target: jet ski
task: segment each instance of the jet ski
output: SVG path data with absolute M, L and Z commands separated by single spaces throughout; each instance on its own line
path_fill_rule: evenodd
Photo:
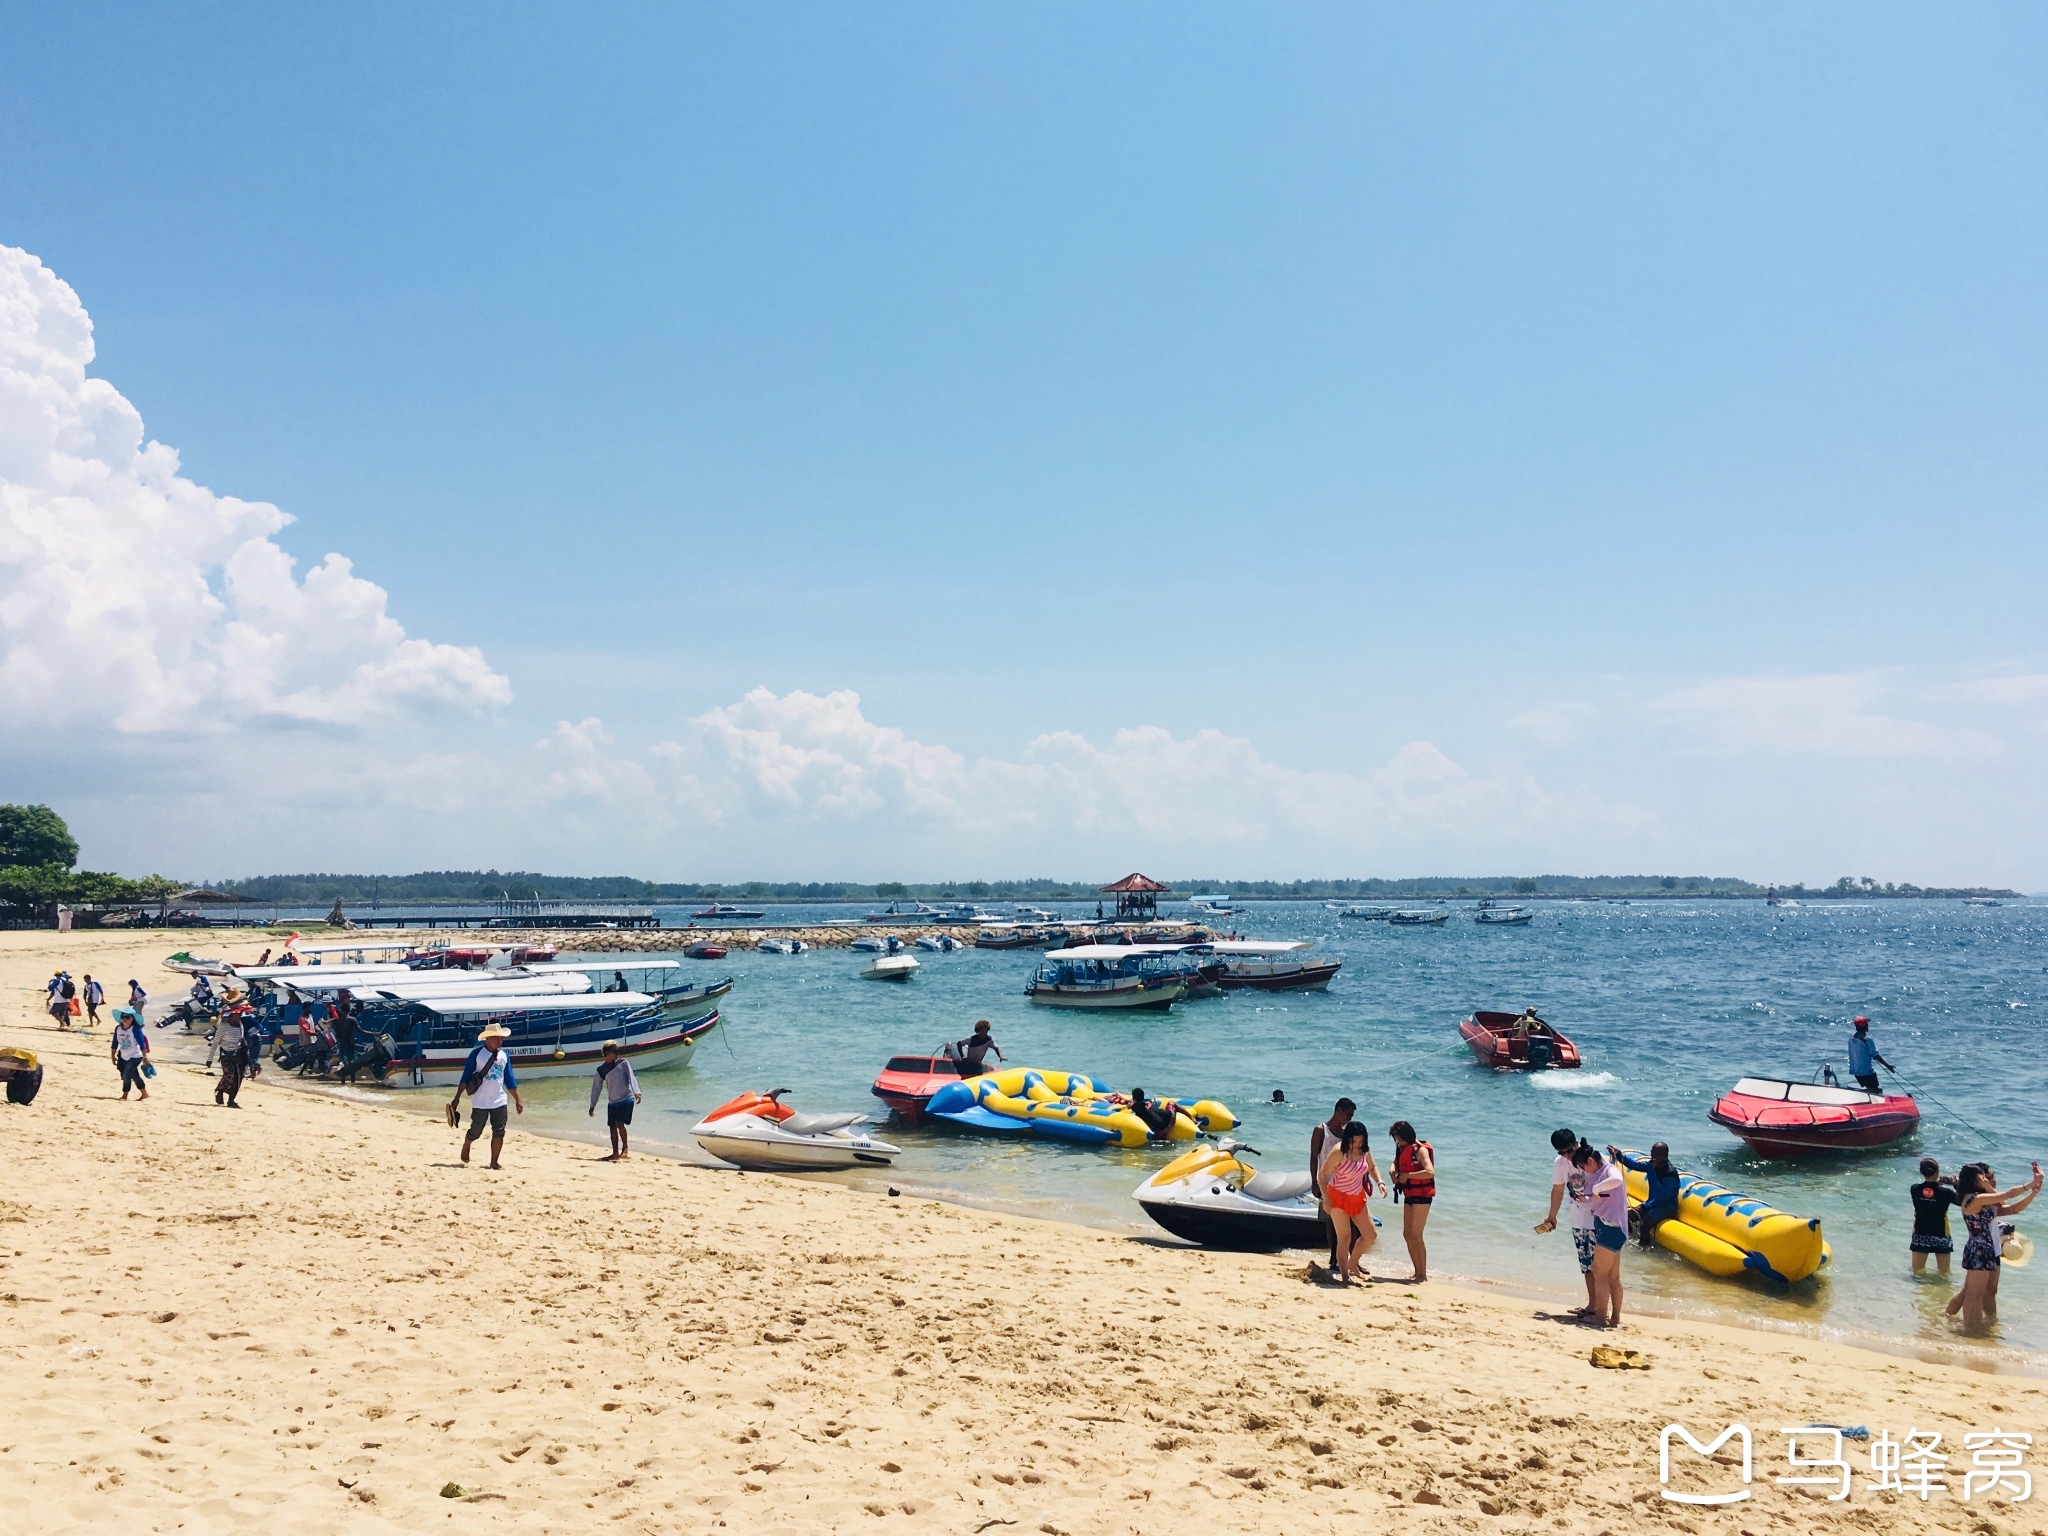
M 1173 1234 L 1203 1246 L 1253 1252 L 1324 1248 L 1328 1242 L 1309 1171 L 1259 1172 L 1237 1154 L 1258 1150 L 1235 1140 L 1225 1139 L 1197 1148 L 1172 1162 L 1138 1187 L 1133 1196 L 1157 1223 Z
M 710 1155 L 743 1168 L 762 1170 L 824 1170 L 890 1165 L 901 1149 L 868 1136 L 863 1128 L 869 1117 L 861 1113 L 800 1114 L 779 1102 L 791 1089 L 781 1088 L 767 1094 L 746 1093 L 710 1112 L 690 1133 Z

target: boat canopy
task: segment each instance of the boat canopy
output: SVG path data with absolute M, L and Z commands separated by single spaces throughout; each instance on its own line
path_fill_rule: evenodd
M 593 988 L 588 977 L 557 977 L 544 978 L 510 977 L 494 983 L 450 984 L 429 979 L 377 984 L 364 990 L 380 997 L 411 1001 L 480 997 L 544 995 L 621 997 L 627 994 L 619 992 L 603 993 Z
M 516 1013 L 537 1013 L 555 1011 L 628 1010 L 656 1005 L 659 1000 L 646 994 L 630 992 L 536 995 L 492 995 L 475 998 L 440 998 L 418 1001 L 418 1005 L 441 1017 L 475 1016 L 480 1017 Z
M 1090 944 L 1046 952 L 1046 961 L 1052 962 L 1155 958 L 1185 954 L 1191 946 L 1183 945 L 1136 945 Z
M 586 974 L 615 971 L 628 972 L 680 969 L 682 962 L 672 958 L 645 960 L 623 960 L 615 957 L 583 963 L 562 961 L 537 962 L 521 967 L 522 973 L 534 975 L 565 974 L 569 973 Z
M 417 947 L 415 941 L 409 940 L 394 941 L 362 941 L 346 943 L 316 944 L 312 945 L 288 942 L 286 948 L 294 952 L 304 954 L 348 953 L 376 951 L 410 951 Z
M 1179 947 L 1189 952 L 1203 954 L 1212 953 L 1225 956 L 1247 956 L 1286 953 L 1311 947 L 1311 941 L 1291 940 L 1257 941 L 1251 940 L 1218 940 Z

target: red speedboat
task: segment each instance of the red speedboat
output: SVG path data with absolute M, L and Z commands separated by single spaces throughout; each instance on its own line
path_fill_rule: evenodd
M 686 947 L 682 952 L 686 957 L 694 959 L 720 959 L 726 957 L 728 950 L 720 945 L 708 942 L 699 942 Z
M 1514 1029 L 1522 1016 L 1508 1012 L 1476 1011 L 1458 1026 L 1463 1040 L 1476 1059 L 1484 1065 L 1500 1070 L 1536 1070 L 1580 1067 L 1583 1061 L 1574 1043 L 1538 1019 L 1538 1028 L 1520 1034 Z
M 1903 1094 L 1870 1093 L 1857 1088 L 1744 1078 L 1718 1100 L 1708 1117 L 1731 1131 L 1764 1158 L 1783 1158 L 1813 1151 L 1866 1148 L 1886 1145 L 1916 1130 L 1920 1117 L 1915 1099 Z
M 925 1106 L 940 1088 L 961 1081 L 960 1063 L 946 1055 L 920 1055 L 891 1056 L 872 1086 L 871 1092 L 884 1101 L 904 1122 L 915 1123 L 922 1118 Z

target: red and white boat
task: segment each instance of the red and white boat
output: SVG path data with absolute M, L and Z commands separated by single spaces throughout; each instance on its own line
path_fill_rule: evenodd
M 682 951 L 685 956 L 692 959 L 721 959 L 726 957 L 728 952 L 726 947 L 706 941 L 689 945 Z
M 1764 1158 L 1783 1158 L 1815 1151 L 1867 1148 L 1889 1144 L 1915 1131 L 1921 1118 L 1916 1101 L 1908 1095 L 1877 1093 L 1831 1085 L 1744 1078 L 1718 1100 L 1708 1117 L 1731 1131 Z
M 926 1105 L 941 1088 L 961 1081 L 960 1063 L 948 1055 L 892 1055 L 871 1087 L 872 1094 L 881 1099 L 904 1121 L 913 1124 L 922 1119 Z
M 1514 1013 L 1480 1010 L 1462 1021 L 1458 1029 L 1465 1043 L 1479 1063 L 1500 1070 L 1541 1070 L 1555 1068 L 1579 1068 L 1582 1064 L 1580 1053 L 1572 1041 L 1539 1019 L 1542 1029 L 1518 1034 L 1514 1027 L 1522 1016 Z

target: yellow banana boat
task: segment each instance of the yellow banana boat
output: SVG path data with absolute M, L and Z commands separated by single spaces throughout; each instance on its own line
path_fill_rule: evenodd
M 1831 1249 L 1822 1236 L 1820 1219 L 1796 1217 L 1724 1187 L 1680 1171 L 1679 1217 L 1661 1222 L 1654 1237 L 1658 1245 L 1716 1276 L 1731 1277 L 1752 1272 L 1789 1285 L 1811 1277 L 1831 1261 Z M 1630 1205 L 1640 1205 L 1648 1193 L 1645 1174 L 1625 1169 Z
M 1221 1104 L 1210 1099 L 1178 1104 L 1174 1121 L 1164 1136 L 1155 1136 L 1120 1095 L 1114 1095 L 1083 1074 L 1013 1067 L 947 1085 L 932 1097 L 925 1109 L 926 1116 L 968 1129 L 997 1134 L 1022 1132 L 1084 1142 L 1138 1147 L 1157 1140 L 1186 1141 L 1206 1132 L 1220 1132 L 1235 1128 L 1235 1117 Z

